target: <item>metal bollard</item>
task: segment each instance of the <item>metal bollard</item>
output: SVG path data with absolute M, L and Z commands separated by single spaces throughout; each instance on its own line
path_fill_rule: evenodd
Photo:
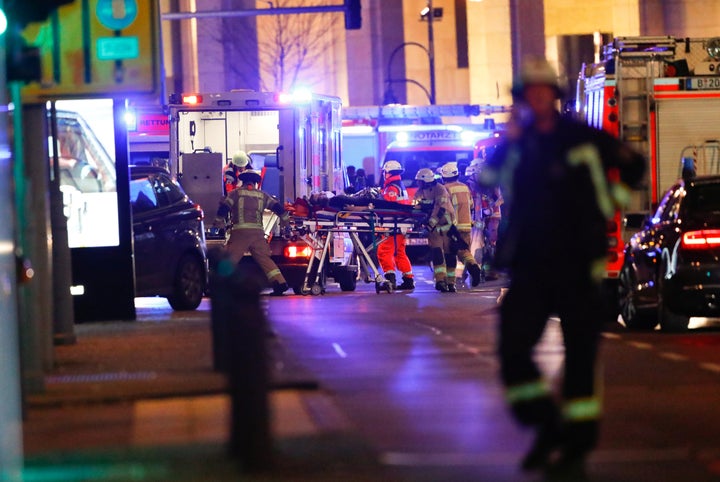
M 270 413 L 268 396 L 269 378 L 269 366 L 266 340 L 268 328 L 260 302 L 260 292 L 265 282 L 245 267 L 238 265 L 229 273 L 226 265 L 228 258 L 222 258 L 211 261 L 211 283 L 210 287 L 214 369 L 228 374 L 231 403 L 231 426 L 229 446 L 229 454 L 240 462 L 243 469 L 250 472 L 266 470 L 272 466 L 272 442 L 270 426 Z

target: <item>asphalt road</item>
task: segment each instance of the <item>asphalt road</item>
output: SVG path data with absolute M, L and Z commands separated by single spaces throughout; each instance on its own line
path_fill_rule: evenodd
M 290 455 L 301 459 L 282 480 L 515 481 L 543 480 L 540 475 L 520 474 L 516 464 L 530 443 L 531 435 L 514 425 L 504 405 L 495 353 L 496 309 L 503 281 L 493 281 L 452 294 L 435 292 L 429 267 L 417 266 L 417 290 L 408 293 L 376 294 L 374 284 L 359 283 L 356 292 L 343 292 L 333 283 L 322 296 L 262 296 L 262 305 L 275 336 L 271 344 L 288 355 L 289 369 L 276 374 L 281 385 L 307 382 L 299 399 L 288 392 L 274 394 L 282 408 L 280 445 L 292 439 Z M 209 345 L 210 301 L 206 300 L 196 312 L 174 313 L 162 300 L 140 299 L 142 319 L 135 323 L 95 323 L 79 325 L 79 346 L 57 347 L 57 366 L 47 379 L 48 393 L 31 398 L 25 428 L 26 450 L 38 462 L 64 460 L 57 451 L 95 448 L 178 443 L 178 434 L 202 441 L 222 441 L 228 425 L 223 401 L 211 395 L 225 392 L 225 380 L 213 371 Z M 674 481 L 720 481 L 720 412 L 714 409 L 720 404 L 720 330 L 712 325 L 684 334 L 632 333 L 613 323 L 604 331 L 600 358 L 604 384 L 604 415 L 600 446 L 590 459 L 588 480 L 597 482 Z M 557 320 L 550 320 L 536 355 L 548 377 L 556 383 L 562 375 L 563 346 Z M 163 467 L 174 465 L 184 474 L 156 480 L 239 480 L 230 471 L 224 476 L 195 477 L 203 464 L 195 447 L 191 453 L 176 454 Z M 318 426 L 353 434 L 351 439 L 318 438 Z M 219 467 L 222 453 L 215 450 L 211 459 Z M 312 438 L 296 438 L 312 425 Z M 187 397 L 163 402 L 163 397 Z M 132 452 L 122 448 L 123 460 Z

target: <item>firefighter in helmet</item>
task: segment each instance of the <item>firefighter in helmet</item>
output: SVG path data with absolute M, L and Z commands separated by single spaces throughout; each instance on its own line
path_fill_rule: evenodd
M 259 189 L 261 175 L 257 170 L 247 169 L 240 173 L 238 187 L 230 192 L 221 203 L 217 212 L 215 224 L 223 224 L 229 214 L 232 224 L 232 228 L 227 247 L 234 265 L 238 263 L 248 250 L 263 271 L 273 289 L 272 295 L 278 296 L 283 294 L 289 287 L 279 268 L 271 258 L 271 251 L 265 236 L 263 222 L 263 212 L 267 209 L 280 216 L 285 216 L 285 211 L 282 203 L 273 197 Z
M 466 170 L 467 182 L 472 192 L 474 204 L 474 223 L 471 236 L 471 251 L 476 261 L 480 263 L 488 279 L 496 278 L 493 267 L 495 247 L 497 243 L 498 231 L 502 216 L 502 206 L 504 201 L 499 187 L 493 186 L 488 187 L 477 184 L 476 174 L 480 171 L 483 160 L 476 157 L 470 164 Z
M 521 463 L 524 470 L 543 470 L 549 475 L 580 481 L 584 476 L 584 460 L 597 443 L 601 407 L 596 361 L 604 311 L 600 288 L 605 269 L 608 243 L 605 227 L 622 201 L 621 192 L 642 181 L 645 165 L 644 158 L 608 134 L 560 114 L 557 104 L 563 93 L 554 68 L 543 58 L 528 58 L 523 63 L 518 81 L 512 89 L 516 103 L 505 141 L 481 167 L 477 180 L 486 186 L 500 186 L 505 202 L 495 259 L 496 264 L 509 270 L 510 286 L 501 303 L 498 348 L 506 400 L 518 423 L 535 429 L 535 441 Z M 533 352 L 544 331 L 548 318 L 553 312 L 559 315 L 565 349 L 561 407 L 533 357 Z
M 396 233 L 386 237 L 377 245 L 377 257 L 386 279 L 394 289 L 403 290 L 411 290 L 415 288 L 411 262 L 406 253 L 406 240 L 404 234 Z M 384 200 L 404 204 L 411 204 L 407 191 L 402 183 L 401 174 L 404 170 L 399 162 L 394 160 L 388 160 L 382 167 L 384 182 L 381 194 Z M 401 284 L 396 286 L 396 269 L 400 271 L 403 280 Z
M 432 170 L 428 168 L 420 168 L 415 177 L 418 187 L 413 200 L 414 204 L 425 210 L 429 211 L 430 215 L 427 224 L 429 230 L 428 241 L 431 251 L 431 258 L 433 265 L 435 285 L 435 289 L 441 292 L 449 292 L 447 277 L 447 270 L 445 262 L 445 252 L 450 251 L 448 232 L 455 222 L 455 212 L 451 202 L 449 193 L 445 187 L 438 182 Z
M 223 177 L 224 179 L 223 184 L 226 195 L 237 187 L 240 173 L 247 169 L 252 169 L 249 156 L 243 151 L 241 150 L 234 153 L 232 158 L 223 169 Z
M 449 193 L 456 217 L 455 225 L 460 237 L 464 243 L 470 246 L 472 224 L 473 198 L 469 187 L 459 180 L 459 169 L 456 162 L 449 162 L 441 167 L 441 173 L 443 184 Z M 448 289 L 455 292 L 455 269 L 458 258 L 463 264 L 465 270 L 471 275 L 471 283 L 474 288 L 482 281 L 482 271 L 468 248 L 456 249 L 451 245 L 449 251 L 445 255 Z

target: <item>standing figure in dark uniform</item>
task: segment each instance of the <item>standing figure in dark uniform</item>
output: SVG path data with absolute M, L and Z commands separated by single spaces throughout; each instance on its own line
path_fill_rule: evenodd
M 516 420 L 523 425 L 533 427 L 536 432 L 535 442 L 521 463 L 524 470 L 545 470 L 548 474 L 569 476 L 575 481 L 583 477 L 585 457 L 597 444 L 601 404 L 596 373 L 596 359 L 603 317 L 600 281 L 604 274 L 607 252 L 606 227 L 616 208 L 629 197 L 629 187 L 640 182 L 645 168 L 645 160 L 610 135 L 558 114 L 557 103 L 562 93 L 555 70 L 545 59 L 534 58 L 525 60 L 513 91 L 516 101 L 513 123 L 508 132 L 508 139 L 482 167 L 478 177 L 480 183 L 487 186 L 499 186 L 503 194 L 506 208 L 501 222 L 495 264 L 509 271 L 511 282 L 500 309 L 499 348 L 502 381 L 506 390 L 506 399 Z M 564 377 L 559 404 L 533 359 L 533 350 L 543 334 L 548 318 L 552 314 L 559 315 L 565 348 Z

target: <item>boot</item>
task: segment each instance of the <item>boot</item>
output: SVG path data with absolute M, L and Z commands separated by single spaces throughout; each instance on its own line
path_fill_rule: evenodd
M 392 290 L 396 290 L 396 274 L 393 272 L 387 272 L 389 273 L 385 273 L 385 278 L 391 286 Z
M 397 288 L 397 290 L 413 290 L 415 289 L 414 278 L 410 277 L 403 276 L 402 278 L 403 282 Z
M 448 286 L 446 280 L 441 280 L 443 281 L 437 281 L 435 285 L 435 289 L 441 292 L 448 292 Z
M 447 291 L 453 293 L 457 292 L 456 286 L 455 283 L 447 283 Z
M 470 264 L 467 270 L 471 277 L 471 284 L 473 288 L 477 286 L 483 281 L 482 271 L 479 265 L 475 264 Z
M 277 281 L 273 281 L 273 291 L 270 296 L 281 296 L 289 289 L 289 285 L 285 282 L 281 283 Z

